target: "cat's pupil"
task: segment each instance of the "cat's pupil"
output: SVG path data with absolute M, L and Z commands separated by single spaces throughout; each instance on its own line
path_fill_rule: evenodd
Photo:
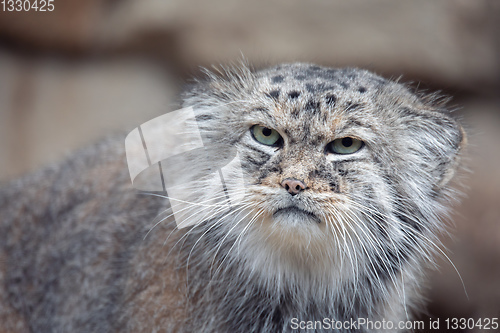
M 268 128 L 263 128 L 262 132 L 264 136 L 270 136 L 272 132 L 272 130 Z
M 350 147 L 353 143 L 353 142 L 352 138 L 346 137 L 348 138 L 343 138 L 342 141 L 342 145 L 345 147 Z

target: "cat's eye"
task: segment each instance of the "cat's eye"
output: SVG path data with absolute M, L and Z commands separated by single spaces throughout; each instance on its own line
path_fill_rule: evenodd
M 363 145 L 363 141 L 350 137 L 343 137 L 345 138 L 340 138 L 333 141 L 327 145 L 326 150 L 327 152 L 337 154 L 352 154 L 356 152 L 361 149 Z
M 259 125 L 255 125 L 250 128 L 253 137 L 255 140 L 262 144 L 270 146 L 278 146 L 282 141 L 281 135 L 276 131 L 276 130 L 265 127 Z

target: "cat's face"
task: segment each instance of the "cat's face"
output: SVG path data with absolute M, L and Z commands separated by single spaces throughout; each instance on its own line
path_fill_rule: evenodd
M 376 91 L 372 82 L 360 82 L 346 77 L 340 82 L 322 80 L 315 75 L 314 68 L 291 74 L 278 73 L 260 78 L 254 93 L 261 96 L 257 104 L 241 116 L 247 130 L 238 143 L 242 167 L 247 173 L 247 198 L 255 204 L 254 212 L 261 211 L 261 217 L 253 222 L 253 232 L 260 233 L 266 241 L 288 251 L 308 251 L 316 255 L 326 254 L 331 255 L 348 247 L 358 249 L 364 245 L 370 248 L 370 240 L 381 239 L 381 233 L 394 234 L 399 232 L 382 219 L 390 211 L 389 193 L 390 189 L 384 180 L 384 167 L 377 158 L 381 153 L 379 148 L 396 144 L 393 133 L 377 133 L 381 119 L 373 114 L 379 111 L 373 97 Z M 340 84 L 349 85 L 349 90 Z M 395 151 L 399 147 L 389 147 Z
M 387 248 L 393 248 L 396 253 L 410 237 L 435 231 L 434 212 L 439 205 L 438 200 L 455 167 L 455 159 L 463 138 L 460 127 L 446 115 L 428 105 L 401 85 L 383 79 L 366 71 L 326 69 L 310 65 L 296 64 L 282 66 L 254 74 L 244 73 L 245 77 L 233 77 L 228 81 L 214 80 L 203 101 L 194 102 L 201 120 L 200 127 L 212 141 L 237 147 L 245 180 L 245 198 L 240 212 L 224 222 L 231 226 L 225 232 L 234 233 L 240 243 L 255 246 L 296 258 L 319 260 L 335 260 L 346 256 L 353 265 L 377 253 L 387 253 Z

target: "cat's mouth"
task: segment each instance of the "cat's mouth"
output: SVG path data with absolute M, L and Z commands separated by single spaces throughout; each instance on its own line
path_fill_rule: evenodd
M 280 209 L 273 213 L 273 218 L 288 219 L 295 219 L 312 220 L 318 223 L 322 222 L 321 221 L 315 214 L 302 209 L 295 206 L 291 206 Z

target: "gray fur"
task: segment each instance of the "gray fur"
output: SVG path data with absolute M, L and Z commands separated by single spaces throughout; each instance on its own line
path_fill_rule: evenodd
M 330 69 L 308 64 L 286 64 L 253 73 L 245 66 L 224 70 L 218 76 L 211 73 L 184 95 L 184 106 L 193 106 L 204 143 L 220 150 L 219 159 L 237 148 L 245 178 L 245 199 L 237 206 L 190 207 L 201 218 L 198 225 L 177 231 L 164 194 L 149 195 L 132 191 L 124 160 L 123 138 L 113 138 L 77 154 L 64 163 L 11 183 L 0 192 L 0 332 L 195 332 L 291 332 L 290 320 L 357 319 L 408 321 L 421 306 L 424 270 L 432 261 L 450 194 L 449 182 L 457 168 L 465 140 L 464 132 L 441 103 L 411 91 L 405 86 L 360 69 Z M 331 155 L 324 150 L 329 141 L 346 136 L 360 137 L 365 146 L 353 155 Z M 254 124 L 276 129 L 284 139 L 283 147 L 269 147 L 256 142 L 248 131 Z M 280 184 L 287 176 L 303 180 L 308 188 L 293 198 Z M 321 221 L 293 214 L 281 219 L 272 218 L 275 211 L 293 204 L 315 216 Z M 196 196 L 208 196 L 218 185 L 209 178 L 201 178 Z

